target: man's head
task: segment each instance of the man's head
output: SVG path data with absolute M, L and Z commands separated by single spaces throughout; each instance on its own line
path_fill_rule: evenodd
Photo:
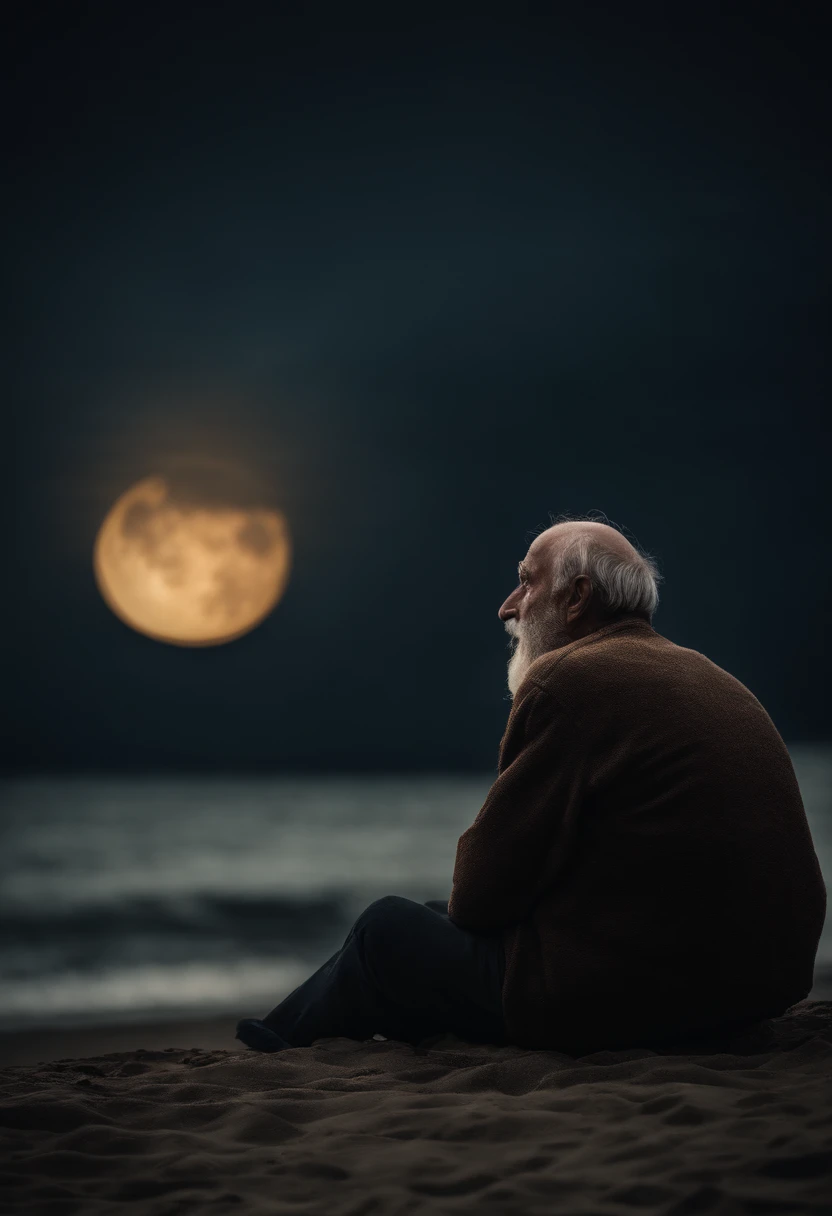
M 498 611 L 511 637 L 512 654 L 508 667 L 508 686 L 513 698 L 532 663 L 543 654 L 574 641 L 623 616 L 635 614 L 650 622 L 658 602 L 657 582 L 661 579 L 653 559 L 637 550 L 616 528 L 593 519 L 573 519 L 556 523 L 536 537 L 519 567 L 520 582 Z

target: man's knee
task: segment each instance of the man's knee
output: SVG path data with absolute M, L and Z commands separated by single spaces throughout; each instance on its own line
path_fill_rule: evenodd
M 410 990 L 415 978 L 420 974 L 419 963 L 429 946 L 422 936 L 428 922 L 438 921 L 438 917 L 424 906 L 403 896 L 384 896 L 368 905 L 356 921 L 355 928 L 356 945 L 368 973 L 379 992 L 398 1005 L 412 1003 Z
M 392 921 L 398 921 L 412 916 L 412 910 L 415 905 L 412 901 L 404 897 L 395 895 L 389 895 L 376 899 L 365 908 L 358 918 L 358 922 L 365 923 L 388 923 Z
M 355 928 L 367 946 L 386 952 L 400 948 L 407 939 L 409 933 L 414 924 L 420 917 L 420 909 L 425 912 L 424 907 L 405 897 L 393 895 L 389 895 L 377 899 L 367 906 L 357 919 Z

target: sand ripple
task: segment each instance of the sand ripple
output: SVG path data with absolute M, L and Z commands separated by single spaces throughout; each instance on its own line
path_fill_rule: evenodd
M 272 1056 L 224 1050 L 145 1050 L 5 1069 L 0 1075 L 0 1210 L 43 1216 L 131 1211 L 140 1216 L 173 1216 L 177 1213 L 320 1213 L 324 1216 L 434 1216 L 438 1213 L 572 1214 L 661 1213 L 665 1216 L 832 1213 L 832 1002 L 803 1002 L 755 1035 L 694 1050 L 601 1052 L 575 1059 L 564 1054 L 468 1044 L 448 1034 L 413 1046 L 392 1041 L 330 1039 Z

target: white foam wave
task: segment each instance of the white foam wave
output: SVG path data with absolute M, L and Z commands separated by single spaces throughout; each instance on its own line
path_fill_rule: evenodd
M 150 965 L 109 969 L 99 974 L 69 971 L 7 983 L 0 993 L 0 1023 L 4 1028 L 51 1021 L 56 1023 L 81 1016 L 102 1021 L 127 1014 L 137 1020 L 146 1015 L 192 1013 L 199 1011 L 207 1014 L 237 1008 L 241 1015 L 255 1011 L 266 1012 L 308 977 L 314 969 L 299 962 L 283 961 L 240 960 L 223 964 Z

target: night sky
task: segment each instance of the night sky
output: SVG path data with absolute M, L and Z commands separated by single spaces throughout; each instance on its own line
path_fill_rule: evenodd
M 6 54 L 13 72 L 7 98 L 7 384 L 3 450 L 13 526 L 6 593 L 3 763 L 8 771 L 264 769 L 313 771 L 493 769 L 508 710 L 506 635 L 497 615 L 532 536 L 559 512 L 603 511 L 658 560 L 664 579 L 654 626 L 673 641 L 702 651 L 753 689 L 787 741 L 832 739 L 828 448 L 830 231 L 829 92 L 826 36 L 798 5 L 756 10 L 755 26 L 704 19 L 701 6 L 587 5 L 570 14 L 438 20 L 397 15 L 371 21 L 348 6 L 287 17 L 285 6 L 174 5 L 161 16 L 142 5 L 21 6 Z M 272 486 L 293 530 L 294 564 L 286 595 L 261 627 L 224 647 L 182 650 L 133 633 L 102 602 L 90 560 L 97 528 L 117 495 L 178 456 L 230 457 Z

